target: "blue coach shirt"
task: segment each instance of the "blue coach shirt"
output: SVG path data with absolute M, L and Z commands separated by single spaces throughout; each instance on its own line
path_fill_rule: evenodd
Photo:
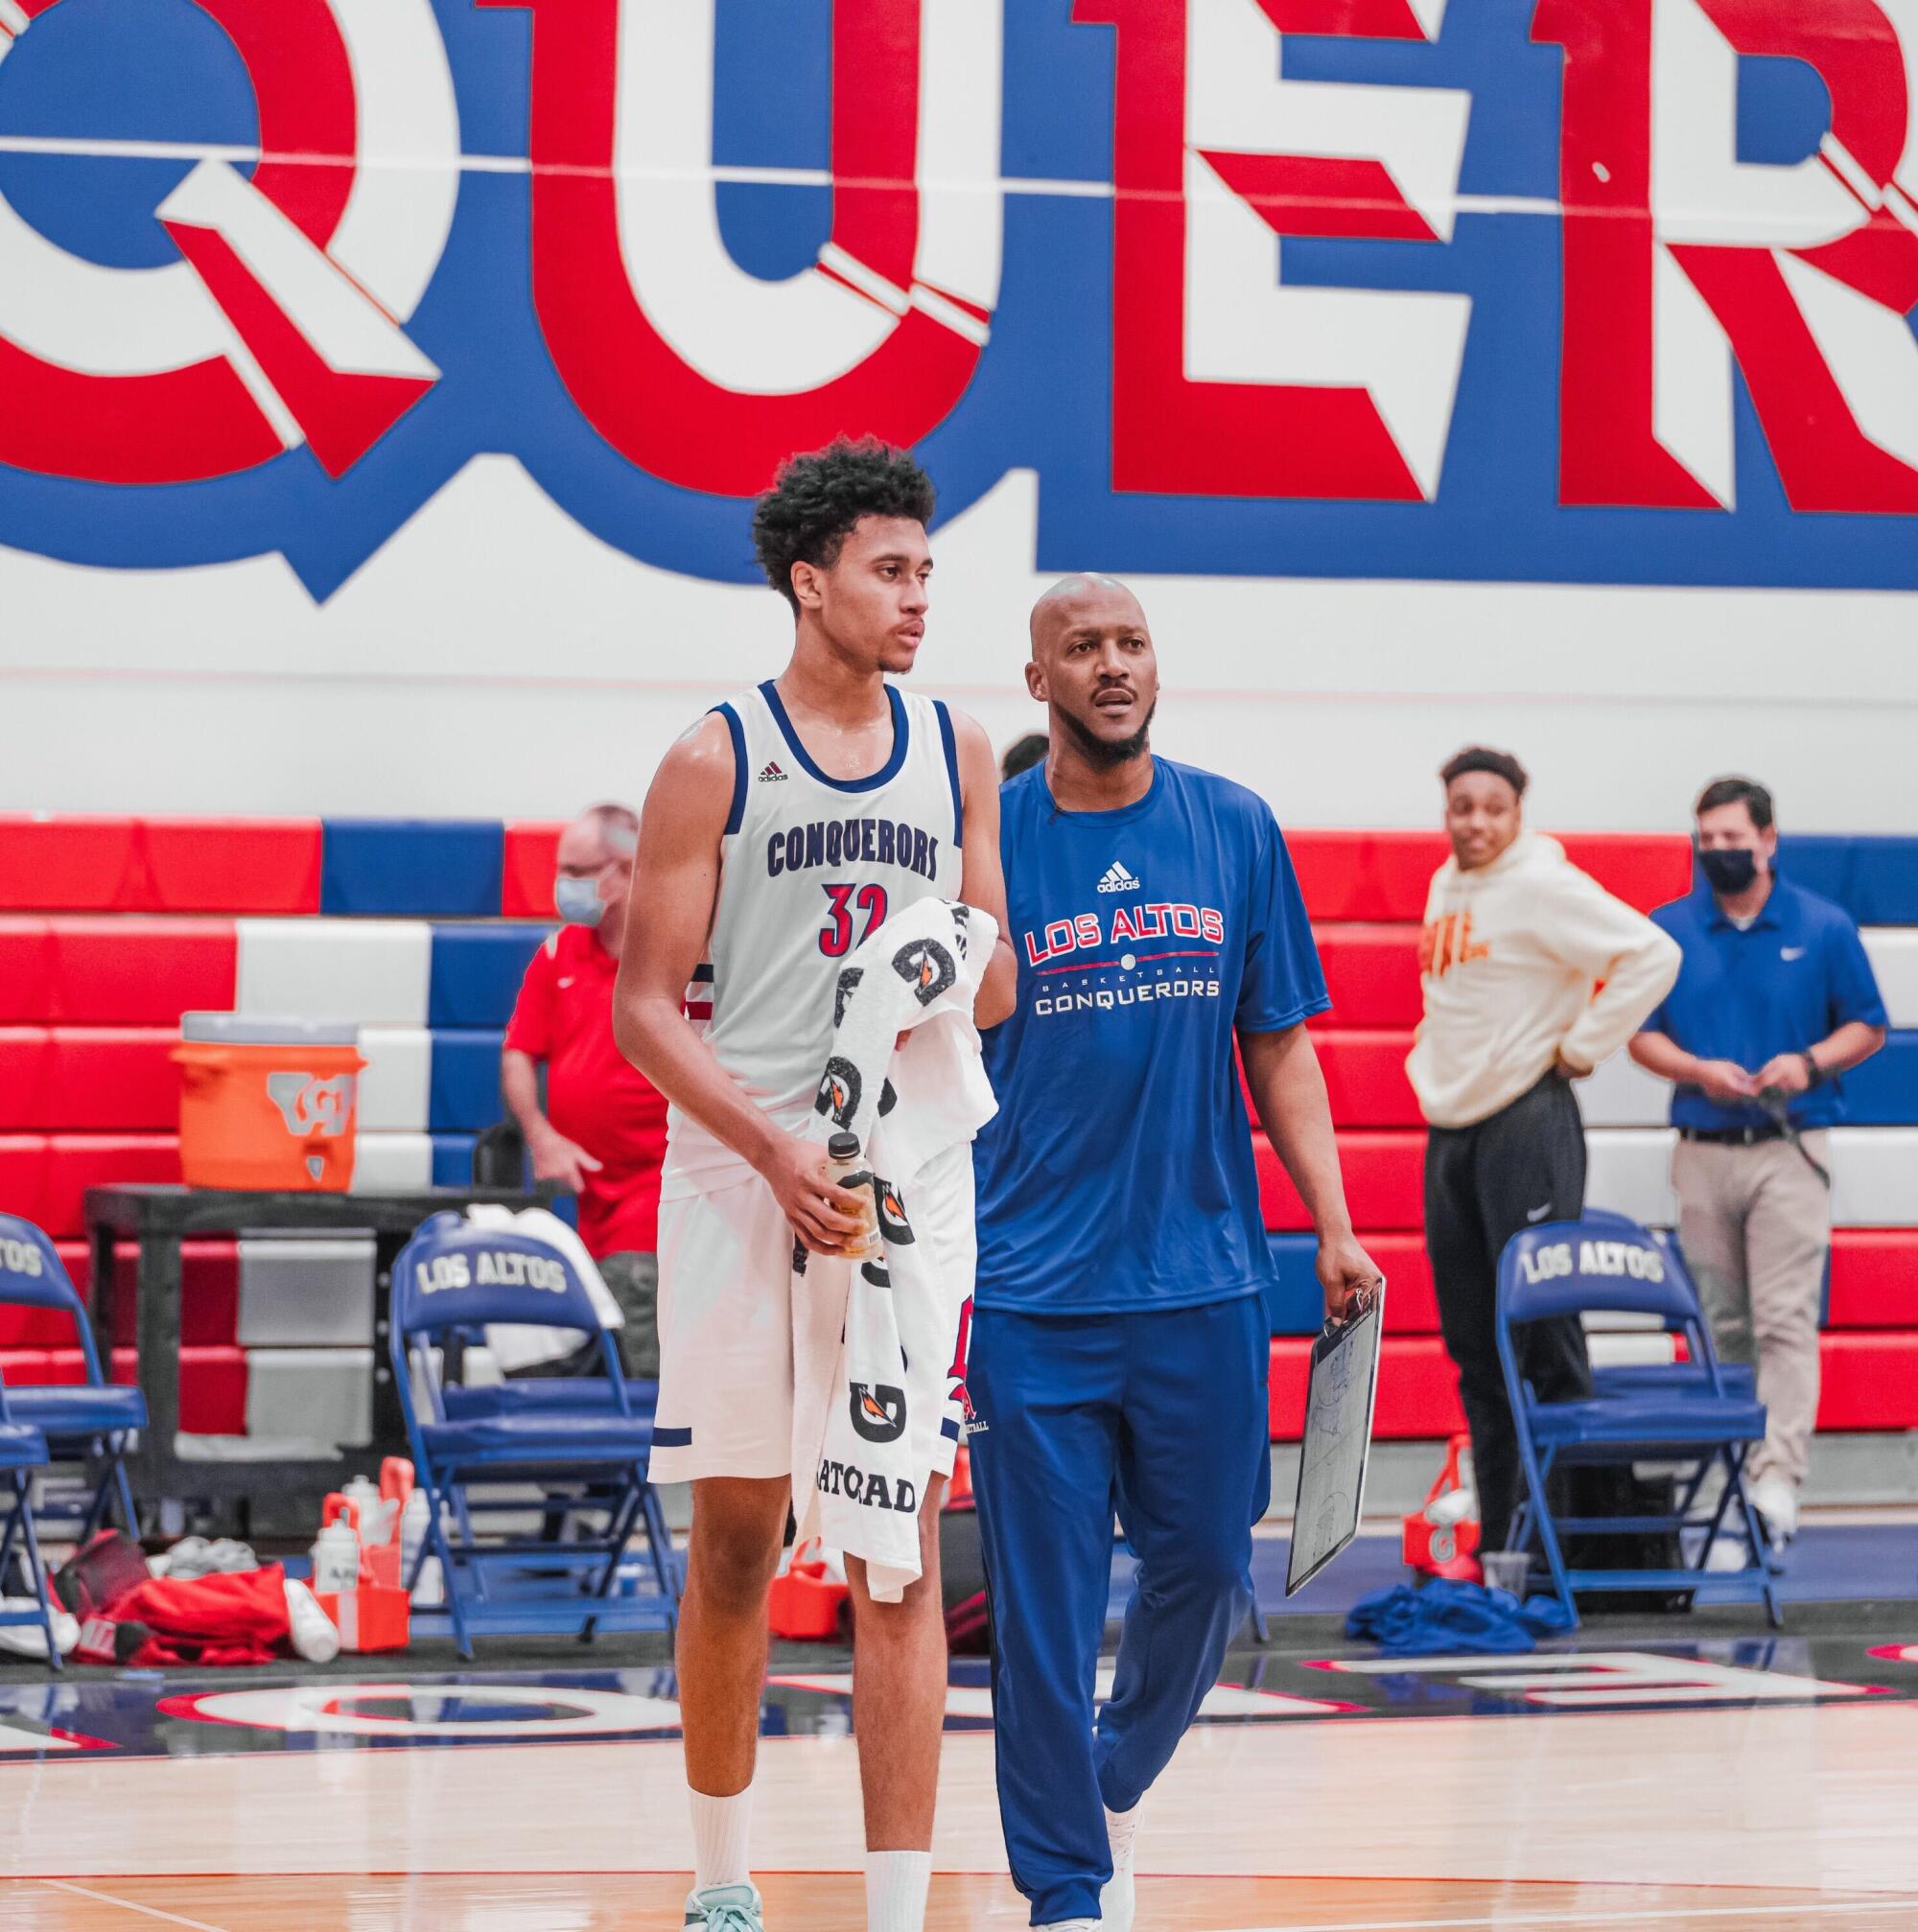
M 1001 841 L 1018 977 L 1017 1011 L 986 1037 L 986 1061 L 1000 1107 L 976 1143 L 979 1308 L 1074 1315 L 1185 1307 L 1260 1292 L 1272 1276 L 1249 1120 L 1234 1059 L 1234 1031 L 1279 1032 L 1330 1005 L 1303 904 L 1278 826 L 1256 795 L 1217 776 L 1158 758 L 1147 796 L 1129 807 L 1096 813 L 1057 809 L 1040 765 L 1003 787 Z
M 1887 1014 L 1857 926 L 1841 908 L 1777 876 L 1766 905 L 1751 927 L 1740 931 L 1708 890 L 1660 908 L 1650 916 L 1682 947 L 1682 968 L 1672 990 L 1641 1030 L 1661 1033 L 1699 1059 L 1728 1059 L 1754 1073 L 1778 1054 L 1804 1052 L 1851 1020 L 1883 1027 Z M 1754 1103 L 1719 1104 L 1696 1087 L 1680 1086 L 1674 1092 L 1671 1115 L 1674 1126 L 1712 1129 L 1763 1126 L 1769 1117 Z M 1792 1101 L 1790 1119 L 1801 1129 L 1829 1127 L 1845 1116 L 1841 1082 L 1833 1078 Z

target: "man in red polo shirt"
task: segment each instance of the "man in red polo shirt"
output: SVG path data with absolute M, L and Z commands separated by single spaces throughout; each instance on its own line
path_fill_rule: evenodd
M 566 828 L 558 844 L 555 905 L 565 924 L 533 955 L 505 1036 L 502 1079 L 505 1104 L 525 1134 L 537 1179 L 556 1181 L 578 1196 L 578 1232 L 625 1318 L 620 1349 L 630 1375 L 651 1378 L 658 1374 L 656 1227 L 667 1115 L 667 1102 L 619 1051 L 612 1032 L 612 999 L 625 922 L 639 819 L 624 805 L 593 806 Z M 534 1372 L 562 1375 L 584 1365 L 570 1357 Z M 542 1109 L 538 1077 L 538 1062 L 547 1064 L 547 1102 Z

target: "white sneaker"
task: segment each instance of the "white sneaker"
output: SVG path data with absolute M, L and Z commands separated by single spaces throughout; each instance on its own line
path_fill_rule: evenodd
M 1103 1932 L 1102 1921 L 1081 1917 L 1063 1921 L 1050 1921 L 1047 1925 L 1033 1927 L 1033 1932 Z
M 1781 1548 L 1796 1534 L 1799 1519 L 1799 1501 L 1796 1489 L 1782 1477 L 1767 1475 L 1759 1479 L 1750 1489 L 1750 1499 L 1775 1549 Z
M 698 1932 L 764 1932 L 761 1898 L 754 1884 L 748 1883 L 713 1887 L 689 1895 L 683 1927 L 698 1928 Z
M 1707 1572 L 1717 1573 L 1742 1571 L 1749 1567 L 1749 1548 L 1743 1531 L 1722 1528 L 1713 1537 L 1704 1567 Z
M 1113 1874 L 1101 1891 L 1101 1932 L 1132 1932 L 1135 1907 L 1134 1858 L 1138 1807 L 1122 1814 L 1105 1812 Z

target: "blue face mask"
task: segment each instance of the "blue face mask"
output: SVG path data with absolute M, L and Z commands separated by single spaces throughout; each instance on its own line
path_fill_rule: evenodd
M 597 927 L 605 911 L 605 902 L 600 898 L 596 878 L 561 875 L 555 881 L 554 901 L 559 917 L 569 924 Z

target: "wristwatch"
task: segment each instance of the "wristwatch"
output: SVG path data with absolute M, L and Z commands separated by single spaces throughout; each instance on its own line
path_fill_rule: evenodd
M 1811 1050 L 1803 1050 L 1799 1056 L 1803 1061 L 1807 1071 L 1809 1087 L 1817 1087 L 1826 1076 Z

